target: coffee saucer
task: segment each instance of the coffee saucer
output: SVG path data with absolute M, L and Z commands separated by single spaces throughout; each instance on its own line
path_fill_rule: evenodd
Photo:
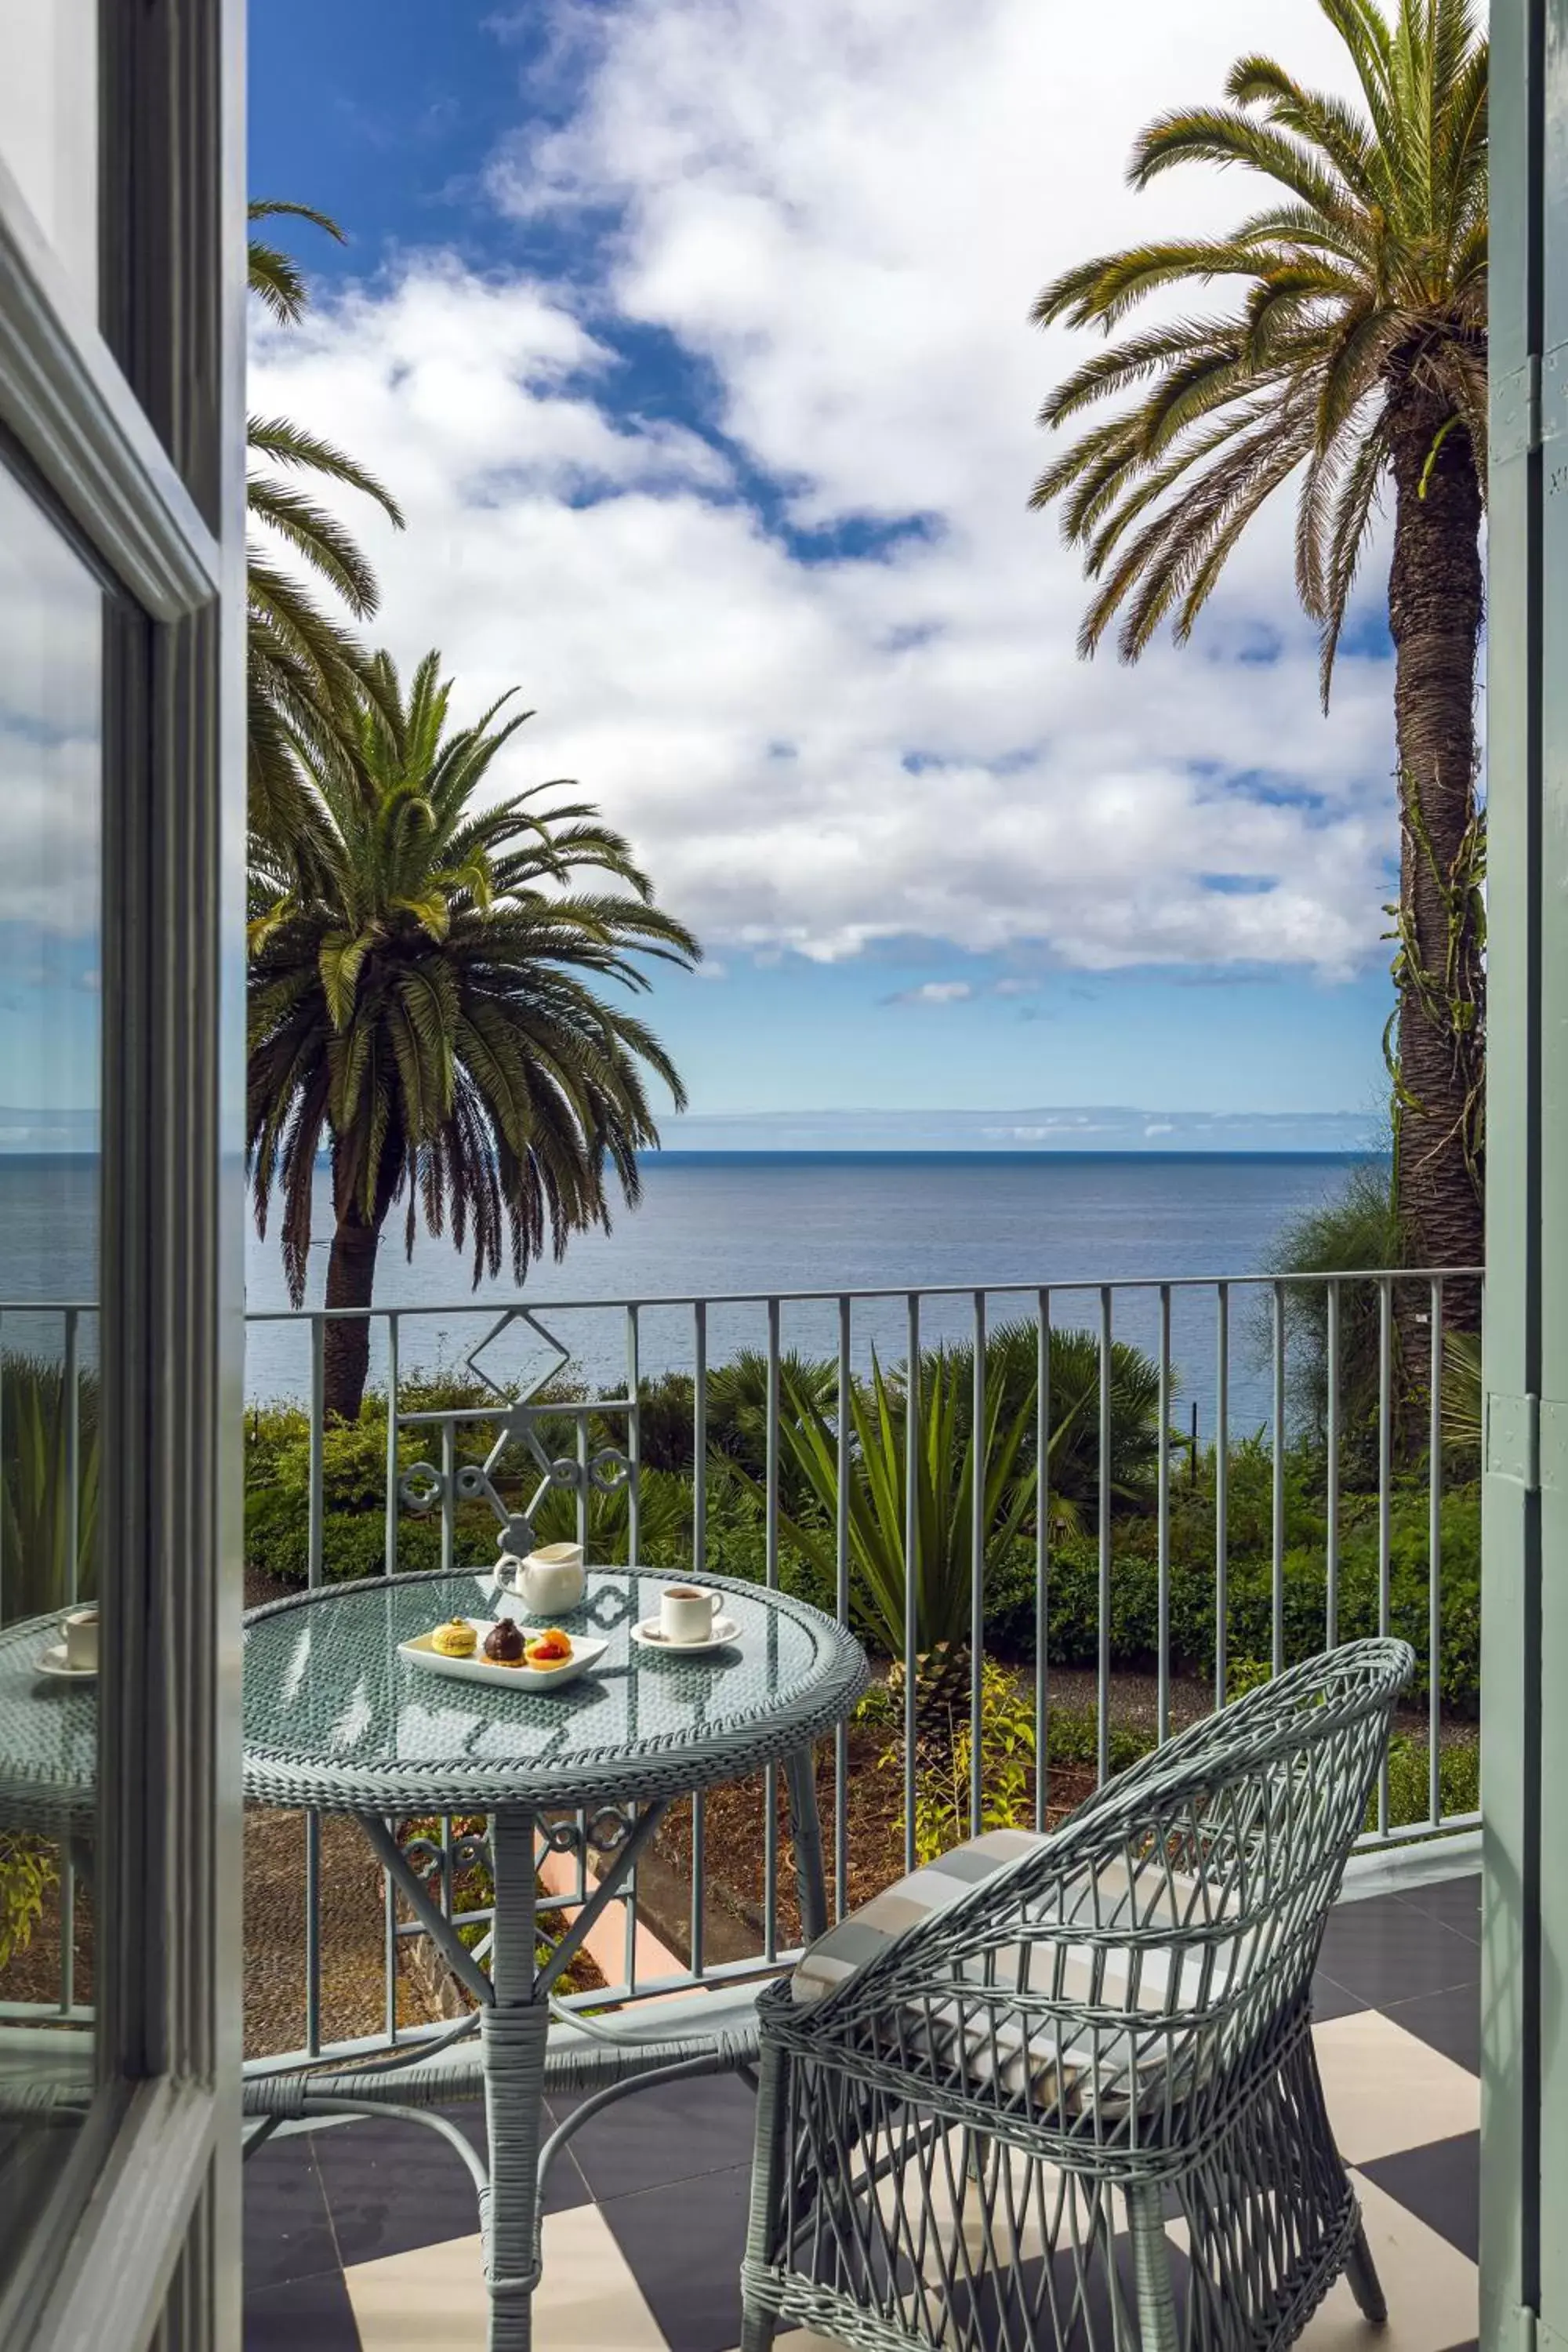
M 739 1637 L 741 1629 L 737 1621 L 726 1616 L 714 1618 L 711 1634 L 694 1641 L 675 1642 L 662 1633 L 658 1617 L 651 1617 L 631 1627 L 631 1639 L 641 1646 L 672 1655 L 689 1655 L 700 1654 L 733 1644 Z
M 93 1682 L 97 1677 L 97 1667 L 73 1667 L 68 1664 L 66 1644 L 59 1643 L 48 1646 L 39 1654 L 35 1662 L 36 1670 L 39 1673 L 55 1678 L 75 1683 Z

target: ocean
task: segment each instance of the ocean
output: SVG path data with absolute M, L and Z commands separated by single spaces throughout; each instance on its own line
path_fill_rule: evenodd
M 613 1232 L 578 1236 L 563 1262 L 534 1266 L 521 1295 L 586 1381 L 606 1392 L 624 1385 L 628 1360 L 624 1300 L 741 1295 L 754 1303 L 713 1306 L 707 1323 L 710 1361 L 767 1343 L 766 1295 L 785 1291 L 893 1291 L 953 1285 L 984 1289 L 989 1324 L 1035 1308 L 1034 1291 L 1048 1286 L 1055 1322 L 1089 1327 L 1099 1316 L 1097 1295 L 1063 1286 L 1195 1276 L 1237 1276 L 1268 1270 L 1284 1227 L 1342 1187 L 1354 1156 L 1326 1154 L 985 1151 L 663 1152 L 646 1160 L 641 1205 L 618 1213 Z M 61 1321 L 17 1302 L 93 1297 L 96 1164 L 89 1157 L 0 1155 L 0 1293 L 5 1348 L 53 1355 L 61 1344 Z M 420 1233 L 408 1260 L 395 1213 L 380 1253 L 378 1304 L 438 1311 L 408 1316 L 400 1331 L 403 1370 L 459 1367 L 516 1295 L 509 1279 L 469 1289 L 466 1265 L 449 1244 Z M 1215 1307 L 1212 1290 L 1173 1294 L 1173 1348 L 1182 1423 L 1196 1405 L 1202 1429 L 1213 1425 Z M 247 1390 L 255 1403 L 309 1394 L 309 1342 L 301 1327 L 260 1321 L 248 1331 Z M 1237 1294 L 1231 1372 L 1233 1429 L 1263 1426 L 1270 1409 L 1261 1303 Z M 695 1332 L 690 1307 L 647 1307 L 638 1318 L 638 1363 L 645 1373 L 691 1367 Z M 856 1366 L 897 1360 L 907 1350 L 907 1302 L 900 1296 L 856 1303 L 852 1338 Z M 784 1303 L 782 1345 L 826 1356 L 837 1349 L 837 1310 L 833 1301 Z M 249 1232 L 247 1287 L 253 1310 L 288 1307 L 276 1231 L 264 1241 Z M 551 1360 L 545 1341 L 515 1326 L 485 1359 L 504 1381 Z M 920 1329 L 926 1343 L 966 1337 L 973 1328 L 973 1297 L 924 1299 Z M 1157 1309 L 1152 1293 L 1117 1292 L 1117 1334 L 1152 1347 Z M 308 1304 L 321 1303 L 331 1231 L 329 1179 L 320 1171 Z M 384 1324 L 373 1339 L 373 1380 L 385 1374 Z M 80 1359 L 91 1362 L 96 1335 L 83 1323 Z
M 947 1285 L 985 1287 L 991 1324 L 1035 1306 L 999 1288 L 1184 1276 L 1235 1276 L 1267 1270 L 1284 1226 L 1343 1186 L 1353 1155 L 1026 1152 L 668 1152 L 646 1160 L 641 1205 L 618 1214 L 612 1233 L 574 1239 L 563 1263 L 536 1265 L 522 1293 L 591 1383 L 607 1391 L 625 1380 L 627 1354 L 623 1299 L 813 1290 L 897 1290 Z M 458 1365 L 515 1295 L 509 1279 L 470 1291 L 465 1265 L 449 1244 L 421 1234 L 408 1261 L 395 1212 L 380 1255 L 379 1304 L 448 1310 L 403 1324 L 402 1366 Z M 1214 1404 L 1215 1299 L 1211 1291 L 1174 1297 L 1173 1339 L 1183 1421 L 1194 1403 L 1206 1428 Z M 247 1387 L 255 1402 L 308 1393 L 309 1357 L 301 1331 L 265 1323 L 250 1327 Z M 1268 1386 L 1254 1309 L 1238 1299 L 1233 1346 L 1232 1427 L 1261 1425 L 1268 1412 Z M 647 1308 L 638 1318 L 639 1365 L 647 1372 L 691 1367 L 694 1324 L 689 1307 Z M 908 1324 L 902 1297 L 856 1306 L 855 1359 L 863 1370 L 874 1346 L 887 1362 L 904 1354 Z M 766 1306 L 714 1307 L 709 1318 L 710 1360 L 766 1342 Z M 837 1308 L 830 1303 L 784 1306 L 782 1344 L 826 1355 L 837 1347 Z M 251 1235 L 247 1257 L 251 1307 L 287 1306 L 278 1240 Z M 925 1300 L 921 1335 L 929 1341 L 962 1337 L 973 1328 L 971 1300 Z M 1117 1297 L 1117 1333 L 1149 1346 L 1156 1332 L 1154 1298 L 1123 1291 Z M 321 1302 L 331 1226 L 326 1172 L 321 1171 L 309 1303 Z M 548 1360 L 543 1344 L 514 1329 L 493 1351 L 503 1377 Z M 1090 1325 L 1100 1311 L 1094 1295 L 1058 1291 L 1052 1316 L 1061 1324 Z M 378 1335 L 372 1377 L 385 1364 Z

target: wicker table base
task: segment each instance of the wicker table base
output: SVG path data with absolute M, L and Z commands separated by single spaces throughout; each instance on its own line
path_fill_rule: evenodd
M 383 1817 L 362 1814 L 359 1824 L 403 1897 L 477 2004 L 478 2061 L 465 2071 L 414 2056 L 361 2072 L 252 2078 L 247 2084 L 247 2112 L 268 2131 L 284 2117 L 389 2112 L 433 2127 L 458 2147 L 475 2179 L 489 2305 L 489 2352 L 532 2352 L 531 2300 L 541 2276 L 542 2190 L 548 2165 L 589 2115 L 647 2083 L 748 2067 L 757 2049 L 755 2032 L 737 2032 L 728 2011 L 717 2034 L 700 2031 L 700 2004 L 682 2014 L 679 2037 L 649 2040 L 605 2034 L 553 2066 L 550 2048 L 552 1989 L 655 1834 L 670 1800 L 645 1806 L 563 1937 L 539 1958 L 537 1873 L 542 1825 L 532 1809 L 508 1806 L 490 1816 L 488 1846 L 494 1896 L 490 1967 L 487 1974 L 405 1857 Z M 826 1883 L 812 1755 L 808 1749 L 785 1761 L 802 1916 L 808 1940 L 826 1928 Z M 487 2156 L 483 2160 L 432 2106 L 466 2092 L 483 2095 L 487 2116 Z M 587 2089 L 591 2095 L 548 2142 L 542 2134 L 545 2095 L 549 2086 Z

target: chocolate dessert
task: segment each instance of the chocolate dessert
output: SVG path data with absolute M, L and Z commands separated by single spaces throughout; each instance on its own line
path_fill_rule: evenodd
M 525 1643 L 523 1634 L 510 1618 L 503 1617 L 495 1623 L 484 1640 L 482 1654 L 489 1662 L 510 1666 L 521 1666 L 524 1661 Z

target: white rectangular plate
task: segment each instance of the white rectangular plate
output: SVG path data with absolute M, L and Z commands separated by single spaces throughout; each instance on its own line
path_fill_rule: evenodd
M 503 1665 L 478 1656 L 464 1658 L 446 1655 L 431 1648 L 432 1634 L 428 1633 L 399 1644 L 399 1653 L 415 1665 L 459 1679 L 482 1682 L 502 1687 L 537 1692 L 566 1686 L 598 1662 L 609 1644 L 603 1639 L 572 1637 L 572 1657 L 553 1668 Z M 470 1619 L 482 1643 L 495 1621 Z

